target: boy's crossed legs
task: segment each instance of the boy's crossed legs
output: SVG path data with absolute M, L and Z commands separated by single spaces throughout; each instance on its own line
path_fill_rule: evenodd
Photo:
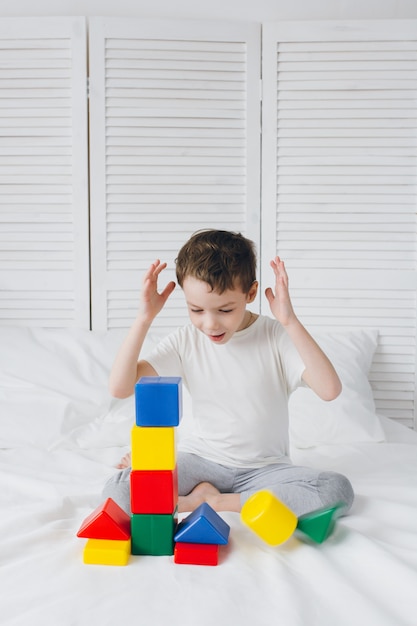
M 345 504 L 345 513 L 351 507 L 354 497 L 352 486 L 346 477 L 335 472 L 323 472 L 306 467 L 301 467 L 283 463 L 270 465 L 260 468 L 244 469 L 222 466 L 192 454 L 179 452 L 177 460 L 179 487 L 179 497 L 178 508 L 179 512 L 192 511 L 203 502 L 207 502 L 215 511 L 240 511 L 243 504 L 252 494 L 262 489 L 269 489 L 298 516 L 323 507 L 332 506 L 338 503 Z M 104 488 L 102 496 L 112 498 L 130 515 L 130 468 L 126 468 L 108 480 Z

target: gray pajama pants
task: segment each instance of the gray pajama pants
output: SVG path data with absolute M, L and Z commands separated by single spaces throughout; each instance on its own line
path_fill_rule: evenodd
M 281 463 L 254 469 L 231 468 L 217 464 L 190 453 L 179 452 L 177 458 L 179 489 L 179 496 L 188 495 L 200 482 L 208 482 L 215 486 L 221 493 L 240 493 L 241 505 L 254 493 L 262 489 L 269 489 L 298 516 L 317 509 L 342 503 L 346 506 L 345 512 L 351 507 L 354 497 L 352 486 L 346 476 L 330 471 L 318 471 L 310 468 Z M 119 472 L 109 479 L 104 488 L 103 498 L 111 497 L 130 515 L 130 475 L 131 469 L 127 468 Z

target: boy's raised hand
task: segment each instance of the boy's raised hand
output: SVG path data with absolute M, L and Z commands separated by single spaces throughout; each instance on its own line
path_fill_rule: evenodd
M 158 276 L 166 267 L 166 263 L 161 263 L 159 259 L 153 263 L 145 274 L 143 280 L 138 314 L 119 350 L 114 361 L 109 380 L 109 390 L 114 397 L 125 398 L 133 394 L 136 381 L 142 376 L 156 376 L 156 372 L 146 360 L 138 360 L 147 333 L 154 319 L 158 314 L 175 287 L 174 281 L 169 282 L 161 293 L 158 292 Z M 129 463 L 125 460 L 121 462 Z
M 270 306 L 271 311 L 275 318 L 284 326 L 288 325 L 295 317 L 295 314 L 290 299 L 288 285 L 288 277 L 284 263 L 277 255 L 270 263 L 275 275 L 275 291 L 268 287 L 265 291 L 265 294 Z
M 158 292 L 158 278 L 161 272 L 167 267 L 167 263 L 162 263 L 158 258 L 150 267 L 144 276 L 143 280 L 141 296 L 141 313 L 150 323 L 157 316 L 165 304 L 168 298 L 174 290 L 176 285 L 173 281 L 169 282 L 161 293 Z

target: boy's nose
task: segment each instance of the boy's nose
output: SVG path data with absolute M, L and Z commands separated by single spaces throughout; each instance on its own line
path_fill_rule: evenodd
M 209 316 L 206 321 L 206 327 L 208 331 L 214 331 L 218 329 L 219 327 L 218 321 L 216 316 Z

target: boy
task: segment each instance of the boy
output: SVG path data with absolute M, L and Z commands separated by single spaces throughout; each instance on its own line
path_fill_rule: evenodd
M 196 232 L 181 249 L 176 260 L 176 275 L 185 297 L 191 323 L 168 336 L 143 361 L 138 358 L 148 330 L 175 287 L 175 282 L 168 283 L 162 292 L 158 292 L 158 278 L 167 265 L 158 260 L 151 265 L 143 280 L 139 313 L 118 353 L 110 375 L 109 391 L 119 399 L 131 395 L 140 376 L 180 376 L 191 395 L 193 410 L 193 433 L 178 445 L 179 512 L 192 511 L 204 501 L 218 511 L 239 511 L 248 497 L 260 489 L 268 488 L 298 516 L 319 508 L 343 502 L 347 511 L 353 502 L 353 490 L 347 478 L 334 472 L 321 472 L 309 468 L 293 466 L 289 458 L 288 411 L 288 396 L 301 384 L 309 385 L 324 401 L 336 398 L 341 390 L 340 380 L 331 363 L 295 315 L 289 296 L 287 274 L 283 263 L 278 256 L 271 263 L 275 278 L 275 289 L 267 288 L 265 294 L 274 318 L 256 315 L 246 308 L 257 296 L 256 259 L 253 243 L 240 234 L 215 229 Z M 129 484 L 130 467 L 109 480 L 104 489 L 104 497 L 112 497 L 129 513 L 130 507 Z

